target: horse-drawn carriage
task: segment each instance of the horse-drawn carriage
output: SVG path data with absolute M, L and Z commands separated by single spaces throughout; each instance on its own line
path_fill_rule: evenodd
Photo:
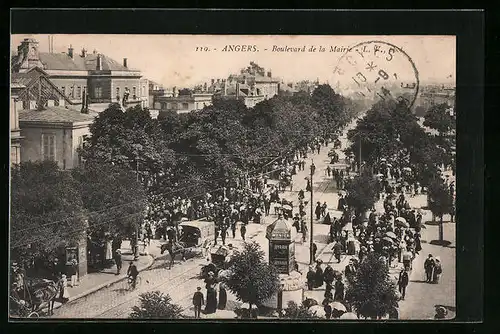
M 173 265 L 175 256 L 181 253 L 183 261 L 186 254 L 193 255 L 203 255 L 203 249 L 208 241 L 215 237 L 215 224 L 213 221 L 201 220 L 196 220 L 194 221 L 185 221 L 180 223 L 179 227 L 182 232 L 177 242 L 170 240 L 166 243 L 161 245 L 161 255 L 167 250 L 170 256 L 170 267 Z
M 60 281 L 56 282 L 46 279 L 38 279 L 23 277 L 22 279 L 13 283 L 9 297 L 10 303 L 9 309 L 11 317 L 18 318 L 39 318 L 43 306 L 47 307 L 49 316 L 53 313 L 54 304 L 60 293 Z

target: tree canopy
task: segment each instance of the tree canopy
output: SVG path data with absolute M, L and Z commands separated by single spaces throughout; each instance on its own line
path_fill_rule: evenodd
M 425 114 L 424 119 L 423 125 L 436 130 L 442 135 L 446 134 L 451 130 L 456 128 L 455 119 L 450 115 L 449 110 L 450 106 L 446 103 L 437 104 L 430 107 Z
M 78 185 L 68 172 L 60 170 L 55 162 L 47 161 L 39 162 L 24 162 L 12 168 L 11 189 L 11 202 L 10 223 L 11 229 L 10 240 L 13 253 L 12 257 L 20 261 L 47 257 L 58 249 L 75 243 L 81 238 L 81 234 L 85 229 L 85 213 L 84 204 L 78 190 Z
M 361 263 L 354 279 L 353 284 L 349 284 L 347 289 L 346 296 L 349 296 L 349 301 L 358 314 L 366 318 L 376 319 L 389 313 L 390 310 L 398 305 L 398 298 L 396 292 L 396 286 L 390 279 L 388 266 L 376 253 L 369 253 Z
M 139 296 L 140 302 L 139 306 L 134 306 L 130 315 L 130 319 L 178 319 L 182 318 L 182 308 L 174 303 L 169 295 L 165 295 L 159 291 L 145 292 Z
M 378 194 L 377 183 L 375 179 L 369 173 L 365 172 L 360 175 L 354 177 L 353 179 L 346 183 L 346 187 L 347 195 L 346 199 L 348 206 L 354 208 L 356 214 L 360 215 L 364 213 L 368 210 L 374 205 L 378 198 Z
M 277 269 L 265 262 L 265 255 L 256 242 L 245 243 L 244 249 L 235 253 L 232 259 L 232 266 L 229 268 L 231 273 L 226 282 L 228 287 L 236 296 L 238 300 L 249 303 L 251 308 L 252 305 L 258 305 L 278 292 L 280 286 Z
M 134 227 L 141 222 L 146 205 L 146 194 L 144 189 L 140 183 L 136 181 L 136 175 L 131 171 L 126 169 L 122 166 L 109 164 L 88 163 L 84 168 L 73 169 L 72 174 L 74 179 L 78 181 L 78 189 L 84 206 L 88 213 L 89 229 L 93 232 L 103 232 L 118 233 L 124 235 L 129 234 L 134 231 Z

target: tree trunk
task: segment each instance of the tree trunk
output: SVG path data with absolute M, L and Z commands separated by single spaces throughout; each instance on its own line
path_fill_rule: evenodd
M 443 242 L 443 216 L 440 216 L 439 227 L 439 241 L 442 242 Z

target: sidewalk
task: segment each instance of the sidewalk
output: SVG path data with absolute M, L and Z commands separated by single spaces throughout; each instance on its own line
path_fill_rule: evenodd
M 94 273 L 89 273 L 81 278 L 77 286 L 73 287 L 67 287 L 70 296 L 68 302 L 71 302 L 91 294 L 126 278 L 126 274 L 129 261 L 134 260 L 130 246 L 130 242 L 126 240 L 122 244 L 122 269 L 120 275 L 116 275 L 116 264 L 110 267 Z M 147 269 L 151 267 L 156 257 L 160 256 L 160 244 L 159 240 L 152 240 L 149 249 L 149 255 L 141 255 L 135 263 L 139 271 L 139 272 Z M 58 308 L 65 304 L 63 304 L 56 302 L 53 308 Z M 142 247 L 140 244 L 139 249 L 142 253 Z

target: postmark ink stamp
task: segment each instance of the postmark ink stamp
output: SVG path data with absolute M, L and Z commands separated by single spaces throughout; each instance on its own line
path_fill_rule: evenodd
M 401 48 L 393 44 L 382 41 L 367 41 L 357 44 L 349 49 L 340 58 L 334 70 L 334 77 L 335 87 L 347 95 L 353 95 L 359 98 L 373 102 L 386 99 L 405 100 L 409 107 L 412 107 L 417 97 L 419 90 L 419 73 L 411 57 Z

